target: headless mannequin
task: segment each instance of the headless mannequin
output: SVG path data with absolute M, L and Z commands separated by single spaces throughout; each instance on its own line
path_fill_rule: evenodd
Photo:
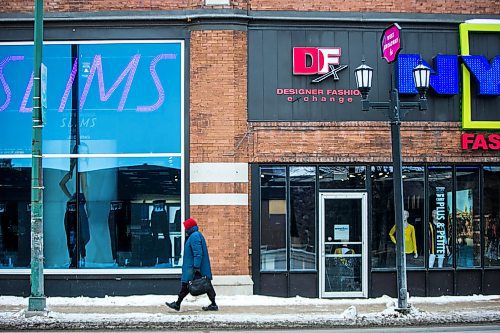
M 414 258 L 418 258 L 418 256 L 415 235 L 415 231 L 414 226 L 408 223 L 409 213 L 408 211 L 404 210 L 403 215 L 403 221 L 406 251 L 407 254 L 413 253 Z M 394 235 L 396 226 L 395 225 L 390 229 L 389 235 L 393 243 L 396 244 L 396 239 Z

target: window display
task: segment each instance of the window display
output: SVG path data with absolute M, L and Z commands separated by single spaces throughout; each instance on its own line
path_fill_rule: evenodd
M 457 267 L 461 267 L 465 268 L 479 266 L 481 265 L 480 225 L 479 204 L 479 167 L 456 167 L 457 181 L 457 189 L 455 193 L 456 225 L 456 249 Z
M 484 200 L 483 209 L 484 231 L 484 241 L 485 251 L 484 256 L 485 266 L 500 266 L 500 183 L 500 167 L 484 167 Z
M 453 192 L 453 168 L 450 166 L 428 166 L 428 183 L 429 199 L 428 203 L 430 215 L 430 219 L 428 227 L 428 268 L 440 268 L 451 267 L 453 264 L 453 259 L 451 242 L 451 238 L 453 234 L 452 226 L 453 222 L 452 201 L 448 194 Z
M 305 270 L 316 269 L 316 242 L 315 237 L 316 233 L 315 220 L 316 167 L 290 167 L 290 190 L 291 216 L 290 227 L 291 241 L 290 256 L 291 270 Z
M 43 63 L 47 66 L 50 94 L 44 114 L 43 152 L 44 200 L 44 252 L 46 268 L 133 268 L 146 267 L 166 268 L 182 266 L 181 249 L 181 173 L 183 162 L 183 90 L 183 41 L 148 41 L 144 42 L 65 42 L 44 44 Z M 0 49 L 0 182 L 0 267 L 30 267 L 31 142 L 31 120 L 33 85 L 32 63 L 33 46 L 28 43 L 2 43 Z
M 286 200 L 287 202 L 286 189 L 286 167 L 263 167 L 260 169 L 261 185 L 261 228 L 260 232 L 261 246 L 261 271 L 287 270 L 286 224 L 287 218 Z
M 393 182 L 393 168 L 390 166 L 371 166 L 373 206 L 372 204 L 372 215 L 373 221 L 372 228 L 372 267 L 377 268 L 396 268 L 396 262 L 395 229 Z M 424 267 L 424 261 L 423 253 L 424 247 L 424 236 L 425 224 L 423 223 L 424 209 L 424 167 L 416 166 L 403 166 L 402 174 L 403 182 L 403 197 L 405 213 L 403 215 L 403 220 L 406 216 L 405 239 L 405 248 L 408 255 L 406 259 L 407 267 Z

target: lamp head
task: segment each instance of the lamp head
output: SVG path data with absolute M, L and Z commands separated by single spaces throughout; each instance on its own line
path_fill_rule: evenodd
M 413 75 L 415 86 L 420 95 L 421 100 L 426 98 L 426 93 L 429 87 L 430 74 L 430 70 L 427 66 L 423 65 L 421 61 L 420 60 L 420 64 L 416 66 L 413 70 Z
M 363 98 L 363 99 L 367 99 L 368 94 L 371 88 L 372 82 L 373 73 L 373 69 L 367 65 L 366 65 L 364 60 L 362 60 L 362 64 L 354 70 L 355 77 L 358 90 L 360 91 Z

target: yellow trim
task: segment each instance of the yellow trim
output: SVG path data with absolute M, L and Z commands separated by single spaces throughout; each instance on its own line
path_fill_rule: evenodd
M 465 65 L 462 64 L 463 89 L 462 96 L 462 129 L 500 129 L 500 121 L 473 121 L 472 118 L 471 102 L 470 79 L 470 74 Z M 469 34 L 470 31 L 477 32 L 500 32 L 500 24 L 485 24 L 463 23 L 459 25 L 461 55 L 470 55 Z

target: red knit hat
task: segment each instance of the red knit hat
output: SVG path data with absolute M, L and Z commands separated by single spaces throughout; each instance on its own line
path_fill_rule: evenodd
M 197 223 L 195 219 L 191 218 L 188 219 L 183 222 L 183 224 L 185 228 L 185 230 L 188 230 L 195 226 L 197 226 Z

